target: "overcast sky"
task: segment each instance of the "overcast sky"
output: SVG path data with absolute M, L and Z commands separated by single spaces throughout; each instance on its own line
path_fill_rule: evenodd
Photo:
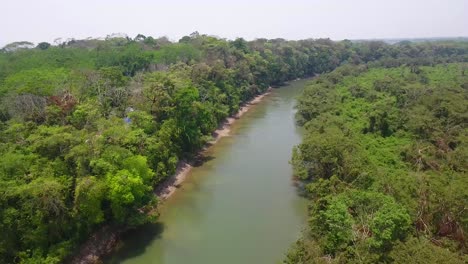
M 168 36 L 172 41 L 196 31 L 204 34 L 215 35 L 225 38 L 243 37 L 250 40 L 259 37 L 295 39 L 327 37 L 334 39 L 391 38 L 468 36 L 468 0 L 289 0 L 285 1 L 269 0 L 235 0 L 231 1 L 215 0 L 79 0 L 2 0 L 0 14 L 0 46 L 15 41 L 27 40 L 33 42 L 46 41 L 51 42 L 56 38 L 72 38 L 103 37 L 112 33 L 125 33 L 132 37 L 139 33 L 155 36 Z

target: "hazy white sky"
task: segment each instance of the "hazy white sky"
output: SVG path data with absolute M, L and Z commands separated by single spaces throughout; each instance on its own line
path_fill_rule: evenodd
M 155 36 L 168 36 L 171 40 L 175 40 L 194 31 L 227 38 L 243 37 L 247 39 L 252 39 L 261 37 L 295 39 L 327 37 L 334 39 L 431 37 L 443 36 L 468 36 L 468 0 L 289 0 L 285 1 L 271 0 L 236 0 L 232 1 L 214 0 L 127 0 L 1 0 L 0 21 L 0 46 L 15 41 L 26 40 L 34 42 L 45 41 L 51 42 L 56 38 L 76 38 L 99 37 L 114 33 L 126 33 L 132 37 L 139 33 Z

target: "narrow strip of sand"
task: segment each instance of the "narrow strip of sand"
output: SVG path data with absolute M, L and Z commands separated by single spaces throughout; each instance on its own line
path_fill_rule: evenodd
M 66 261 L 74 264 L 86 264 L 101 263 L 101 258 L 111 253 L 118 243 L 120 234 L 126 230 L 106 225 L 92 235 L 86 242 L 82 244 L 80 248 L 74 256 L 70 256 L 71 261 Z M 157 187 L 154 192 L 162 201 L 166 199 L 172 195 L 187 177 L 193 166 L 190 162 L 184 161 L 180 161 L 177 167 L 175 174 L 167 179 Z M 247 103 L 243 105 L 235 115 L 226 119 L 221 125 L 213 134 L 213 139 L 197 154 L 201 155 L 211 146 L 215 144 L 223 137 L 228 136 L 231 130 L 231 125 L 244 114 L 253 106 L 258 103 L 267 95 L 271 93 L 271 87 L 264 93 L 257 96 Z
M 155 189 L 155 195 L 159 196 L 160 202 L 165 200 L 175 193 L 189 174 L 193 167 L 192 162 L 183 160 L 181 160 L 178 164 L 175 174 L 168 178 Z M 266 92 L 255 97 L 250 101 L 243 105 L 236 114 L 232 116 L 227 118 L 221 125 L 218 129 L 213 132 L 213 139 L 198 153 L 201 154 L 219 141 L 220 139 L 229 135 L 231 131 L 231 125 L 238 119 L 247 112 L 255 105 L 261 101 L 264 97 L 271 93 L 272 88 L 270 87 Z

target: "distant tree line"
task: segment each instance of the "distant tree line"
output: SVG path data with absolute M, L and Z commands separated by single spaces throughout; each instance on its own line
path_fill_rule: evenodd
M 157 218 L 153 213 L 158 203 L 152 192 L 153 188 L 174 172 L 179 161 L 192 155 L 204 145 L 220 122 L 237 111 L 242 104 L 272 85 L 280 85 L 289 80 L 331 71 L 343 64 L 352 65 L 377 64 L 383 67 L 410 65 L 414 78 L 421 78 L 421 66 L 452 62 L 467 62 L 468 43 L 464 42 L 405 43 L 390 45 L 380 42 L 331 41 L 327 39 L 288 41 L 282 39 L 245 41 L 241 38 L 232 41 L 194 33 L 174 43 L 162 38 L 139 35 L 132 39 L 126 36 L 110 36 L 103 40 L 94 39 L 58 41 L 53 45 L 42 41 L 36 47 L 30 42 L 20 42 L 7 45 L 0 52 L 0 231 L 0 263 L 57 263 L 62 261 L 84 240 L 93 232 L 105 224 L 129 229 Z M 393 133 L 393 122 L 385 125 L 383 113 L 376 109 L 373 124 L 367 127 L 369 133 Z M 386 205 L 392 211 L 395 206 L 395 200 L 379 196 L 374 206 Z M 300 110 L 304 118 L 313 117 L 315 109 Z M 355 93 L 370 96 L 355 86 Z M 323 167 L 328 174 L 333 173 L 333 167 Z M 387 238 L 376 241 L 386 247 Z M 403 229 L 408 219 L 402 216 Z M 343 201 L 335 210 L 343 210 Z M 322 108 L 331 106 L 321 103 L 317 103 Z M 336 199 L 349 199 L 343 195 Z

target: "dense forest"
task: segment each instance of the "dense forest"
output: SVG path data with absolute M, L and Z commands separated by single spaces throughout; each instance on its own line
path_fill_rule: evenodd
M 365 65 L 345 65 L 314 80 L 304 91 L 298 102 L 297 121 L 306 127 L 306 135 L 301 144 L 294 149 L 292 162 L 296 176 L 304 183 L 304 193 L 311 202 L 309 209 L 309 226 L 302 239 L 298 241 L 290 251 L 284 263 L 464 263 L 468 262 L 466 236 L 468 229 L 468 105 L 468 63 L 444 63 L 427 66 L 409 65 L 387 68 Z
M 303 239 L 289 262 L 306 262 L 324 254 L 336 257 L 378 259 L 401 258 L 422 246 L 427 252 L 443 252 L 443 258 L 457 258 L 442 246 L 454 251 L 464 247 L 463 232 L 466 228 L 465 189 L 466 157 L 466 89 L 465 64 L 445 64 L 468 61 L 468 42 L 401 42 L 391 45 L 376 41 L 365 42 L 333 41 L 326 39 L 287 41 L 283 39 L 227 40 L 195 33 L 174 43 L 165 39 L 139 35 L 134 38 L 115 36 L 99 39 L 57 41 L 54 45 L 44 42 L 34 45 L 28 42 L 11 43 L 0 51 L 0 263 L 58 263 L 74 252 L 79 244 L 104 225 L 131 228 L 157 219 L 157 199 L 153 193 L 154 187 L 173 174 L 179 161 L 191 157 L 211 138 L 211 134 L 226 117 L 235 113 L 241 105 L 270 86 L 278 86 L 289 80 L 329 72 L 342 65 L 338 70 L 319 78 L 305 93 L 299 104 L 300 121 L 308 128 L 309 134 L 295 152 L 293 161 L 297 175 L 307 183 L 308 196 L 315 202 L 311 209 L 311 234 L 316 233 L 326 240 Z M 386 228 L 388 220 L 398 226 L 395 230 Z

